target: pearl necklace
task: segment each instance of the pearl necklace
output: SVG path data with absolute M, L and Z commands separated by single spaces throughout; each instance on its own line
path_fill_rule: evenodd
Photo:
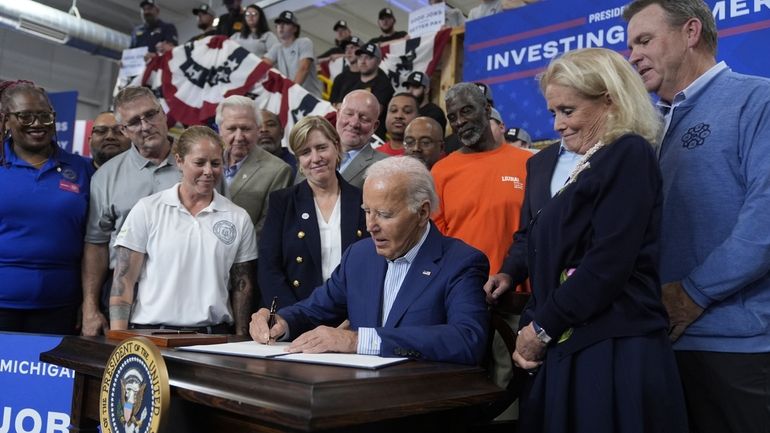
M 590 168 L 590 164 L 589 159 L 599 150 L 605 146 L 604 142 L 599 141 L 585 153 L 581 159 L 576 165 L 573 169 L 568 178 L 568 180 L 562 188 L 562 190 L 572 183 L 576 182 L 578 175 L 583 171 Z

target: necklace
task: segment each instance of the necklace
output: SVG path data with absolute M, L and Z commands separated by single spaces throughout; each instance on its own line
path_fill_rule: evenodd
M 576 165 L 570 174 L 568 180 L 562 189 L 566 188 L 569 184 L 576 182 L 578 175 L 583 171 L 590 168 L 590 164 L 589 159 L 600 149 L 606 145 L 603 142 L 599 141 L 591 148 L 585 153 L 581 159 Z
M 49 158 L 46 158 L 38 162 L 27 162 L 34 167 L 39 168 L 49 160 Z

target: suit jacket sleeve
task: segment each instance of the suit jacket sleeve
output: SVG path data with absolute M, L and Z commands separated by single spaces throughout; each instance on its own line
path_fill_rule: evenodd
M 270 205 L 265 219 L 263 235 L 259 239 L 258 281 L 262 296 L 263 305 L 269 305 L 273 297 L 278 296 L 278 306 L 286 306 L 294 304 L 298 300 L 288 283 L 284 270 L 283 259 L 283 240 L 285 216 L 289 202 L 288 190 L 283 190 L 270 193 Z
M 451 264 L 442 268 L 442 272 L 454 272 L 448 279 L 444 290 L 445 300 L 443 307 L 446 313 L 446 323 L 435 325 L 406 324 L 393 328 L 379 327 L 375 329 L 381 339 L 381 356 L 388 357 L 410 355 L 419 359 L 475 365 L 480 363 L 484 354 L 488 332 L 489 319 L 482 288 L 488 277 L 489 265 L 486 256 L 476 250 L 469 254 L 467 249 L 463 249 L 462 257 L 447 258 Z
M 512 278 L 514 285 L 522 284 L 527 278 L 529 274 L 527 263 L 527 246 L 529 223 L 533 216 L 530 202 L 532 193 L 528 185 L 525 191 L 525 195 L 520 214 L 520 224 L 519 228 L 513 235 L 513 239 L 499 272 L 509 274 Z M 530 176 L 531 170 L 530 158 L 527 162 L 528 184 L 533 176 Z
M 269 197 L 272 192 L 288 187 L 292 184 L 292 171 L 290 166 L 282 162 L 271 182 L 267 190 L 265 202 L 262 207 L 261 213 L 257 218 L 255 225 L 255 232 L 258 240 L 261 238 L 263 226 L 264 226 L 269 207 Z
M 292 339 L 322 324 L 340 323 L 347 318 L 347 279 L 345 273 L 345 264 L 350 258 L 352 248 L 348 248 L 343 254 L 341 261 L 341 265 L 337 267 L 328 280 L 322 285 L 316 288 L 309 297 L 295 304 L 279 310 L 279 315 L 286 320 L 289 328 L 289 333 Z

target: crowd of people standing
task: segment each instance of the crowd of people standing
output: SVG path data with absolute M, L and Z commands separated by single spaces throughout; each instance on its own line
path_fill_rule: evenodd
M 402 37 L 389 7 L 378 14 L 382 35 L 366 43 L 351 34 L 345 21 L 337 22 L 334 55 L 345 57 L 345 78 L 335 82 L 336 123 L 319 116 L 305 116 L 290 129 L 286 147 L 279 115 L 262 109 L 246 96 L 227 96 L 216 109 L 215 128 L 191 125 L 177 139 L 169 138 L 166 113 L 151 89 L 127 86 L 114 98 L 114 112 L 100 113 L 91 131 L 92 161 L 59 148 L 55 132 L 56 115 L 45 90 L 28 81 L 0 82 L 0 281 L 0 331 L 95 335 L 114 329 L 154 328 L 248 335 L 257 342 L 285 339 L 294 352 L 344 352 L 472 364 L 496 358 L 495 381 L 504 388 L 515 375 L 521 382 L 519 432 L 766 432 L 770 426 L 770 313 L 764 301 L 770 296 L 770 171 L 770 79 L 736 73 L 716 59 L 717 31 L 712 12 L 702 0 L 633 0 L 626 8 L 629 58 L 602 47 L 574 50 L 555 57 L 537 79 L 560 140 L 536 153 L 522 148 L 532 138 L 520 128 L 506 128 L 487 85 L 459 82 L 444 94 L 445 112 L 426 104 L 431 82 L 423 72 L 411 73 L 404 93 L 376 89 L 382 55 L 379 43 Z M 269 31 L 262 9 L 232 0 L 219 30 L 270 62 L 313 95 L 320 96 L 311 41 L 302 37 L 295 13 L 286 10 L 276 18 L 277 35 Z M 513 292 L 530 294 L 524 310 L 505 319 L 518 336 L 513 353 L 492 343 L 489 310 L 503 307 Z M 158 17 L 154 0 L 142 1 L 146 27 L 135 32 L 135 43 L 164 42 L 172 32 Z M 211 30 L 203 6 L 193 11 L 206 33 Z M 270 327 L 268 306 L 275 302 L 281 307 Z M 499 2 L 484 0 L 476 13 L 497 8 Z M 385 143 L 372 146 L 376 134 Z

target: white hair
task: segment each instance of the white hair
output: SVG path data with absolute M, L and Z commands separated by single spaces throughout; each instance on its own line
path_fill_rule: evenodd
M 414 213 L 418 212 L 421 206 L 425 201 L 429 202 L 431 214 L 438 208 L 439 200 L 436 191 L 432 175 L 421 161 L 410 156 L 394 156 L 376 162 L 367 168 L 366 175 L 366 179 L 381 178 L 387 179 L 398 175 L 402 175 L 408 180 L 405 182 L 407 206 Z
M 256 124 L 261 126 L 262 122 L 260 111 L 257 107 L 255 101 L 247 97 L 239 95 L 233 95 L 226 98 L 217 106 L 216 111 L 215 121 L 218 127 L 221 127 L 223 120 L 223 109 L 230 107 L 247 107 L 253 110 Z

